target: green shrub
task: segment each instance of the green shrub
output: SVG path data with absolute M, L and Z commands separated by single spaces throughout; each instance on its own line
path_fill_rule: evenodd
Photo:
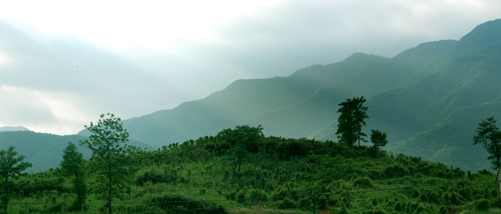
M 279 202 L 278 207 L 280 209 L 292 209 L 296 208 L 296 206 L 294 202 L 290 199 L 288 198 L 287 198 L 283 199 L 283 200 Z
M 251 201 L 251 203 L 264 202 L 268 200 L 266 193 L 262 190 L 261 190 L 254 189 L 250 191 L 249 197 Z
M 241 190 L 242 191 L 239 191 L 236 195 L 236 201 L 239 203 L 244 203 L 245 201 L 245 192 Z
M 486 199 L 482 199 L 475 201 L 475 207 L 479 210 L 488 210 L 490 207 L 490 202 Z
M 370 188 L 374 187 L 374 184 L 373 184 L 371 179 L 368 177 L 360 177 L 355 180 L 354 185 L 355 187 Z

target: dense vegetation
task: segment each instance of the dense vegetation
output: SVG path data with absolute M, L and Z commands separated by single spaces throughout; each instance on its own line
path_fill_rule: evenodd
M 501 204 L 498 197 L 498 187 L 490 171 L 467 172 L 438 163 L 429 162 L 417 157 L 390 154 L 375 147 L 353 146 L 330 141 L 318 141 L 304 138 L 290 139 L 263 135 L 261 127 L 238 126 L 233 129 L 222 130 L 216 135 L 164 146 L 156 151 L 141 151 L 128 157 L 132 167 L 139 169 L 124 179 L 126 188 L 116 192 L 112 202 L 113 213 L 237 213 L 250 212 L 265 213 L 274 210 L 286 213 L 310 213 L 314 212 L 333 213 L 391 213 L 395 212 L 418 213 L 456 213 L 467 210 L 473 213 L 499 212 Z M 64 177 L 59 167 L 44 172 L 32 173 L 14 180 L 16 188 L 10 196 L 9 213 L 106 213 L 106 192 L 100 190 L 98 177 L 92 163 L 94 158 L 84 163 L 87 167 L 88 194 L 83 211 L 79 211 L 74 202 L 76 196 L 72 189 L 72 180 Z

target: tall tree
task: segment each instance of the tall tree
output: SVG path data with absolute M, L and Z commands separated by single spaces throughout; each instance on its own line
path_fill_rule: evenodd
M 380 132 L 382 131 L 372 129 L 371 132 L 372 132 L 371 135 L 370 139 L 372 143 L 373 143 L 375 148 L 380 149 L 380 147 L 385 146 L 388 142 L 386 138 L 387 138 L 387 134 L 384 132 Z
M 136 147 L 125 144 L 128 140 L 129 134 L 126 129 L 124 129 L 120 118 L 113 115 L 113 114 L 108 113 L 101 115 L 99 120 L 96 125 L 91 122 L 89 126 L 84 126 L 92 133 L 87 140 L 80 141 L 80 145 L 85 145 L 92 150 L 91 163 L 96 170 L 100 178 L 96 180 L 101 181 L 101 188 L 105 189 L 107 192 L 106 200 L 108 201 L 106 205 L 109 210 L 109 214 L 113 213 L 112 212 L 111 202 L 113 197 L 117 195 L 116 192 L 125 188 L 125 183 L 131 172 L 134 168 L 128 167 L 133 165 L 128 162 L 132 159 L 126 157 L 139 151 Z
M 14 183 L 9 179 L 15 179 L 20 175 L 25 174 L 22 172 L 33 165 L 27 162 L 23 162 L 25 157 L 22 155 L 17 156 L 18 152 L 14 151 L 15 147 L 11 146 L 6 150 L 0 150 L 0 174 L 5 182 L 2 183 L 3 191 L 2 200 L 4 207 L 4 213 L 7 213 L 7 208 L 9 199 L 9 195 L 10 189 L 14 188 Z
M 86 181 L 86 171 L 84 165 L 83 154 L 77 151 L 76 145 L 70 142 L 69 142 L 67 146 L 63 151 L 63 159 L 60 164 L 62 175 L 66 177 L 70 177 L 75 176 L 72 181 L 73 186 L 73 190 L 77 195 L 77 199 L 76 197 L 75 203 L 80 211 L 82 211 L 83 205 L 85 202 L 87 197 L 87 193 L 88 187 Z
M 368 135 L 362 132 L 362 127 L 366 125 L 365 119 L 369 118 L 366 113 L 368 108 L 363 105 L 366 100 L 363 96 L 359 98 L 348 99 L 338 105 L 342 107 L 336 111 L 341 114 L 338 120 L 338 128 L 336 134 L 341 141 L 351 146 L 357 142 L 360 147 L 360 141 L 367 142 L 367 140 L 363 138 Z
M 493 169 L 498 171 L 500 190 L 500 199 L 501 197 L 501 132 L 496 125 L 497 120 L 492 116 L 481 122 L 477 128 L 477 134 L 473 138 L 474 145 L 478 144 L 482 144 L 489 154 L 488 159 L 492 161 Z

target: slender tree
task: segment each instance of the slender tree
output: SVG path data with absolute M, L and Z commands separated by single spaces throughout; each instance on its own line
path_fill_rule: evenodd
M 72 187 L 77 196 L 75 203 L 80 211 L 82 211 L 83 205 L 86 201 L 88 188 L 86 181 L 86 171 L 84 165 L 83 154 L 77 151 L 76 145 L 70 142 L 69 142 L 67 147 L 63 151 L 63 159 L 60 164 L 62 175 L 66 177 L 74 177 L 72 181 L 73 187 Z
M 387 138 L 387 134 L 378 130 L 373 129 L 372 128 L 371 133 L 372 131 L 370 139 L 372 143 L 373 143 L 375 148 L 380 149 L 380 147 L 385 146 L 388 142 L 386 138 Z
M 133 165 L 128 162 L 132 159 L 126 157 L 139 151 L 136 147 L 125 144 L 128 140 L 129 134 L 126 129 L 124 129 L 120 118 L 113 115 L 113 114 L 108 113 L 101 115 L 99 120 L 96 125 L 91 122 L 89 126 L 84 126 L 92 133 L 87 140 L 80 141 L 80 145 L 84 145 L 92 150 L 91 163 L 100 177 L 97 180 L 101 182 L 101 187 L 107 191 L 106 201 L 108 201 L 106 205 L 109 210 L 109 214 L 113 213 L 111 205 L 112 199 L 116 194 L 116 190 L 120 190 L 124 189 L 126 180 L 135 168 L 128 167 Z
M 7 213 L 7 209 L 9 198 L 9 191 L 13 188 L 15 184 L 10 180 L 17 178 L 19 175 L 26 174 L 22 172 L 33 165 L 27 162 L 23 162 L 25 157 L 22 155 L 17 156 L 18 152 L 14 151 L 15 147 L 11 146 L 6 150 L 0 150 L 0 174 L 5 182 L 2 183 L 3 191 L 2 200 L 4 207 L 4 213 Z
M 474 145 L 478 144 L 482 144 L 489 154 L 488 158 L 491 162 L 493 166 L 493 169 L 498 171 L 500 190 L 500 199 L 501 197 L 501 132 L 496 125 L 497 120 L 492 116 L 481 122 L 477 128 L 477 134 L 473 138 Z
M 338 128 L 336 134 L 341 141 L 351 146 L 357 142 L 360 147 L 360 141 L 367 142 L 367 140 L 363 138 L 368 135 L 362 132 L 362 127 L 366 126 L 365 119 L 368 118 L 366 113 L 368 108 L 363 105 L 366 100 L 363 96 L 359 98 L 347 99 L 347 101 L 343 102 L 338 105 L 342 107 L 336 111 L 341 114 L 338 120 Z

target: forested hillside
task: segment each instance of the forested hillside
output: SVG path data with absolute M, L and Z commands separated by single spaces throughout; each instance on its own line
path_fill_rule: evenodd
M 214 135 L 219 130 L 240 125 L 264 126 L 266 135 L 298 138 L 305 137 L 326 140 L 337 140 L 335 134 L 337 123 L 337 104 L 349 98 L 364 96 L 368 99 L 368 109 L 367 131 L 375 127 L 388 133 L 389 144 L 387 150 L 396 153 L 420 156 L 426 159 L 441 161 L 446 164 L 468 169 L 485 168 L 488 164 L 485 160 L 486 154 L 481 147 L 472 145 L 473 129 L 481 120 L 493 115 L 499 116 L 500 88 L 498 81 L 501 77 L 501 20 L 493 20 L 478 26 L 458 41 L 446 40 L 420 44 L 392 58 L 356 53 L 343 61 L 327 65 L 316 65 L 301 69 L 289 76 L 266 79 L 240 80 L 233 83 L 223 90 L 212 94 L 205 99 L 187 102 L 171 110 L 164 110 L 124 121 L 124 125 L 131 133 L 131 138 L 159 147 L 199 136 Z M 474 151 L 473 155 L 464 156 L 464 153 Z M 85 130 L 79 134 L 86 135 Z
M 239 126 L 233 129 L 225 129 L 214 135 L 164 146 L 156 151 L 142 151 L 126 157 L 132 164 L 128 165 L 133 173 L 125 178 L 125 185 L 112 201 L 113 213 L 247 213 L 251 212 L 266 213 L 270 212 L 293 213 L 390 213 L 398 212 L 411 213 L 456 213 L 463 212 L 474 213 L 499 212 L 500 203 L 497 183 L 494 179 L 495 175 L 486 170 L 467 172 L 439 163 L 430 162 L 418 157 L 392 154 L 374 147 L 360 146 L 350 146 L 330 141 L 321 141 L 306 139 L 288 139 L 280 137 L 264 137 L 260 127 Z M 72 187 L 72 181 L 62 176 L 60 168 L 27 175 L 14 181 L 18 187 L 10 196 L 9 213 L 107 213 L 105 193 L 100 185 L 102 181 L 93 167 L 94 158 L 85 163 L 87 170 L 88 195 L 82 211 L 77 211 L 75 197 Z

